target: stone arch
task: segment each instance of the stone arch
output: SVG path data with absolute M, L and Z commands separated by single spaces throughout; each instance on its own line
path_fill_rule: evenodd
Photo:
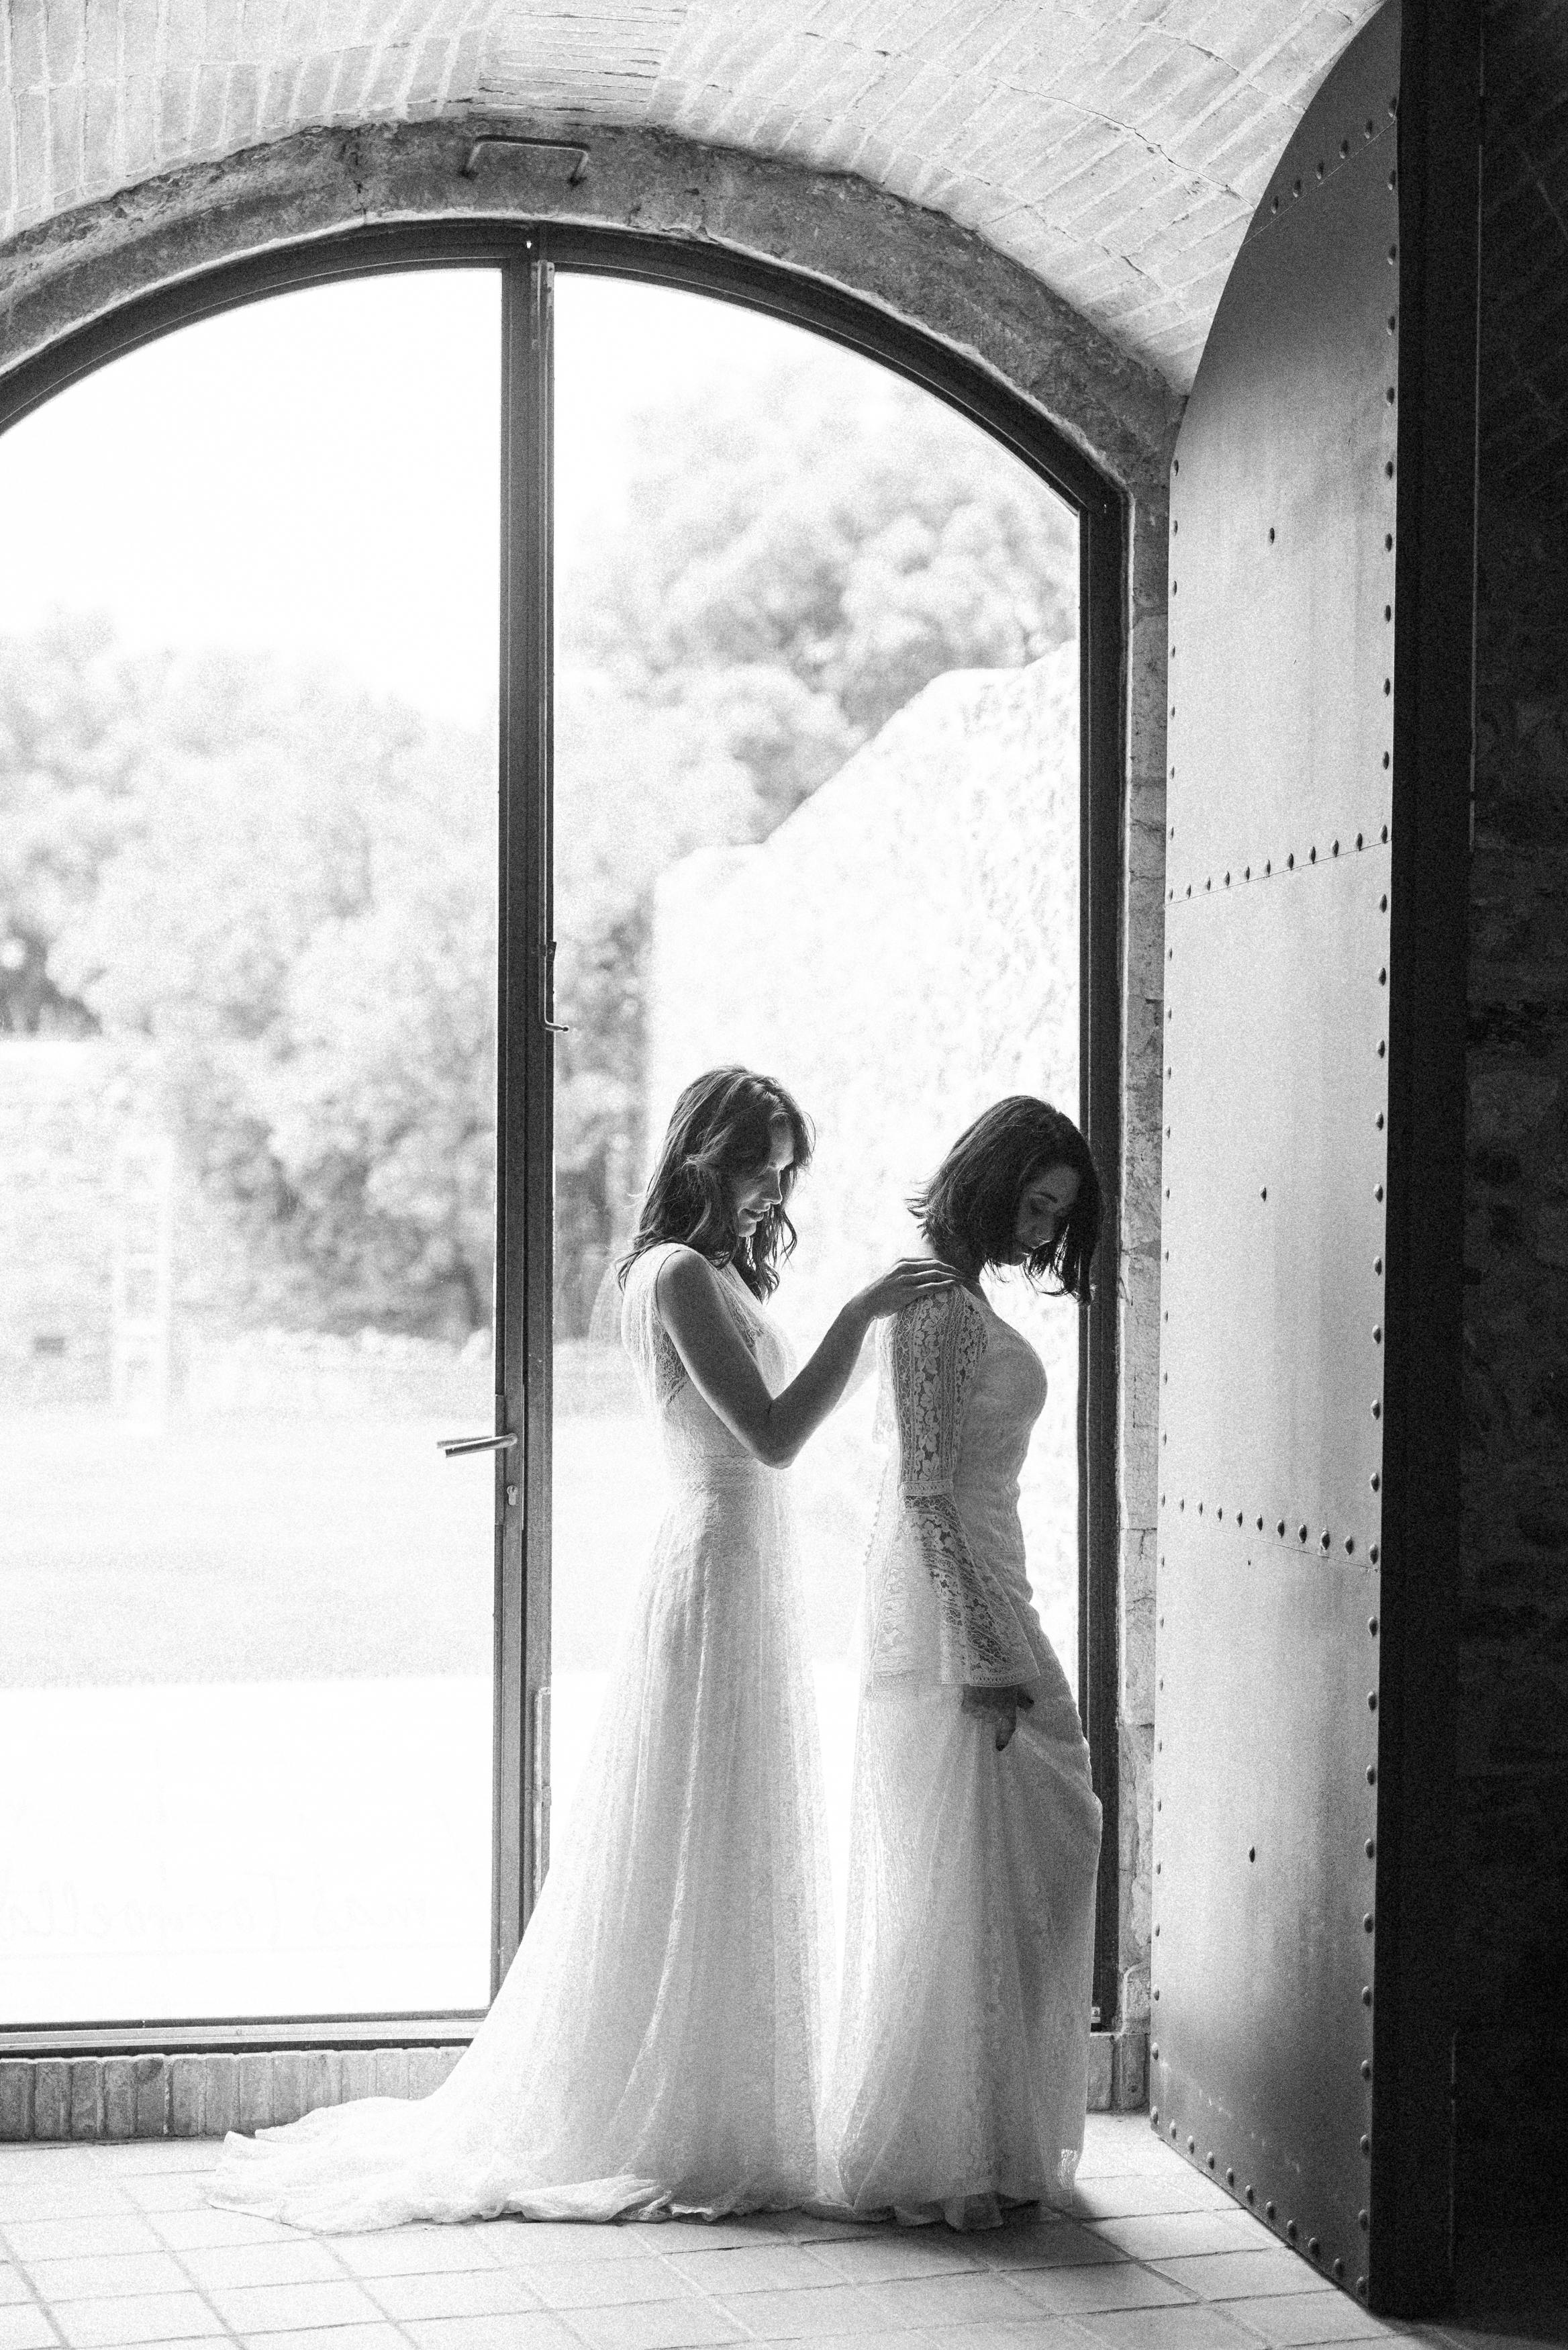
M 0 255 L 0 426 L 165 323 L 199 309 L 202 280 L 218 284 L 237 265 L 341 243 L 345 270 L 356 268 L 357 232 L 441 226 L 517 230 L 529 224 L 631 234 L 656 256 L 705 252 L 779 272 L 801 290 L 868 307 L 1032 409 L 1078 451 L 1118 495 L 1124 519 L 1123 671 L 1120 680 L 1118 938 L 1119 1126 L 1116 1664 L 1120 1773 L 1117 2102 L 1142 2103 L 1147 2001 L 1157 1366 L 1164 795 L 1167 473 L 1183 400 L 1159 372 L 1119 346 L 1025 267 L 967 228 L 850 175 L 707 146 L 659 130 L 596 128 L 574 141 L 559 124 L 521 125 L 515 117 L 467 115 L 299 132 L 214 161 L 192 162 L 21 231 Z

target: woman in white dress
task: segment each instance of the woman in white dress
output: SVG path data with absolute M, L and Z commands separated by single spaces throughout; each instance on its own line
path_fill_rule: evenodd
M 988 1269 L 1015 1265 L 1083 1303 L 1100 1220 L 1100 1191 L 1084 1139 L 1066 1117 L 1031 1097 L 1012 1097 L 989 1110 L 961 1136 L 914 1207 L 928 1244 L 958 1269 L 961 1284 L 914 1301 L 881 1334 L 878 1425 L 889 1449 L 866 1573 L 843 2005 L 826 2133 L 840 2197 L 852 2210 L 965 2226 L 996 2225 L 1009 2203 L 1035 2201 L 1070 2180 L 1083 2143 L 1100 1814 L 1075 1702 L 1031 1602 L 1018 1508 L 1019 1476 L 1047 1383 L 1035 1350 L 993 1310 L 980 1284 Z
M 421 2102 L 367 2098 L 248 2138 L 230 2135 L 211 2191 L 213 2201 L 325 2231 L 495 2215 L 589 2219 L 791 2207 L 816 2191 L 824 2004 L 831 1976 L 817 1739 L 784 1468 L 842 1396 L 869 1325 L 951 1282 L 951 1271 L 929 1258 L 909 1259 L 848 1301 L 799 1374 L 765 1304 L 794 1240 L 786 1202 L 812 1147 L 802 1112 L 776 1082 L 730 1067 L 697 1079 L 678 1100 L 624 1274 L 623 1335 L 659 1430 L 670 1497 L 611 1677 L 573 1823 L 495 2002 L 448 2081 Z

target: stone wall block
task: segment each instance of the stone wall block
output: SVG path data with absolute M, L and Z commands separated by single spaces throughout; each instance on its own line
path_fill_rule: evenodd
M 136 2135 L 136 2088 L 132 2059 L 124 2057 L 107 2059 L 102 2065 L 103 2137 L 110 2140 L 128 2140 Z
M 70 2085 L 68 2065 L 65 2061 L 49 2059 L 38 2062 L 35 2068 L 34 2092 L 35 2136 L 43 2142 L 66 2140 L 70 2135 Z
M 1086 2110 L 1102 2114 L 1113 2110 L 1114 2054 L 1114 2035 L 1108 2032 L 1096 2032 L 1091 2035 L 1089 2058 Z
M 358 2049 L 341 2052 L 339 2101 L 346 2103 L 376 2094 L 375 2065 L 375 2052 Z
M 311 2049 L 301 2056 L 300 2095 L 299 2111 L 301 2115 L 322 2107 L 334 2106 L 341 2101 L 341 2059 L 335 2050 Z
M 401 2048 L 387 2048 L 375 2051 L 373 2068 L 374 2095 L 404 2099 L 410 2095 L 409 2050 Z
M 238 2126 L 239 2095 L 238 2061 L 233 2054 L 214 2054 L 202 2057 L 202 2116 L 201 2136 L 221 2137 Z
M 237 2059 L 236 2121 L 234 2126 L 248 2135 L 271 2124 L 274 2117 L 274 2058 L 269 2053 L 247 2052 Z
M 1147 2027 L 1129 2028 L 1124 2025 L 1115 2038 L 1112 2093 L 1112 2108 L 1119 2112 L 1140 2111 L 1147 2106 L 1148 2094 L 1148 2034 Z
M 0 2059 L 0 2142 L 25 2141 L 34 2137 L 34 2064 L 23 2059 Z
M 170 2095 L 170 2060 L 161 2054 L 141 2054 L 132 2060 L 134 2082 L 134 2135 L 140 2138 L 160 2137 L 167 2134 L 169 2124 Z
M 103 2064 L 100 2059 L 82 2056 L 68 2061 L 68 2088 L 69 2136 L 74 2139 L 92 2142 L 103 2135 Z
M 274 2126 L 296 2121 L 306 2109 L 304 2103 L 306 2058 L 297 2051 L 279 2051 L 272 2054 L 270 2061 L 270 2098 L 268 2122 Z
M 195 2137 L 204 2135 L 203 2106 L 207 2060 L 199 2054 L 177 2054 L 169 2060 L 169 2128 L 171 2135 L 181 2137 Z

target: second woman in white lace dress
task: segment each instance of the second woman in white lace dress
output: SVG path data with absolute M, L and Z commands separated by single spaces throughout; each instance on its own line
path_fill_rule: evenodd
M 730 1067 L 694 1081 L 679 1100 L 647 1198 L 626 1279 L 622 1332 L 659 1430 L 670 1488 L 668 1506 L 611 1675 L 577 1811 L 497 1999 L 452 2075 L 426 2100 L 366 2099 L 226 2144 L 211 2195 L 219 2203 L 327 2231 L 498 2215 L 589 2219 L 792 2206 L 816 2191 L 828 1911 L 814 1694 L 805 1652 L 787 1481 L 778 1474 L 840 1398 L 871 1323 L 952 1282 L 947 1267 L 913 1258 L 850 1299 L 800 1373 L 764 1304 L 793 1237 L 785 1202 L 810 1150 L 809 1128 L 791 1098 L 774 1082 Z
M 1018 1508 L 1019 1475 L 1047 1387 L 1038 1356 L 986 1300 L 979 1277 L 989 1268 L 1013 1263 L 1084 1299 L 1101 1213 L 1096 1172 L 1077 1128 L 1045 1103 L 1015 1096 L 990 1109 L 959 1139 L 916 1208 L 927 1242 L 959 1270 L 963 1284 L 918 1300 L 883 1329 L 878 1425 L 888 1451 L 866 1575 L 844 1988 L 826 2135 L 840 2196 L 853 2210 L 968 2226 L 996 2224 L 1007 2204 L 1036 2201 L 1070 2179 L 1083 2142 L 1100 1814 L 1075 1702 L 1031 1602 Z

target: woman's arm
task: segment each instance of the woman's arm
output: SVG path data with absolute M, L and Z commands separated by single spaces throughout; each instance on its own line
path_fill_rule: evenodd
M 955 1280 L 951 1268 L 929 1258 L 905 1259 L 846 1303 L 809 1360 L 785 1389 L 773 1397 L 734 1324 L 713 1269 L 698 1252 L 684 1248 L 671 1251 L 655 1278 L 657 1309 L 693 1384 L 712 1410 L 757 1459 L 773 1467 L 787 1466 L 838 1401 L 848 1382 L 870 1323 Z
M 1018 1711 L 1033 1704 L 1024 1686 L 1037 1675 L 1036 1660 L 1025 1629 L 1003 1585 L 972 1548 L 957 1508 L 955 1487 L 970 1388 L 987 1341 L 979 1310 L 956 1288 L 946 1295 L 918 1302 L 895 1326 L 889 1353 L 889 1373 L 900 1456 L 900 1483 L 907 1523 L 939 1604 L 939 1678 L 963 1684 L 965 1710 L 997 1716 L 997 1744 L 1003 1747 L 1013 1733 Z

